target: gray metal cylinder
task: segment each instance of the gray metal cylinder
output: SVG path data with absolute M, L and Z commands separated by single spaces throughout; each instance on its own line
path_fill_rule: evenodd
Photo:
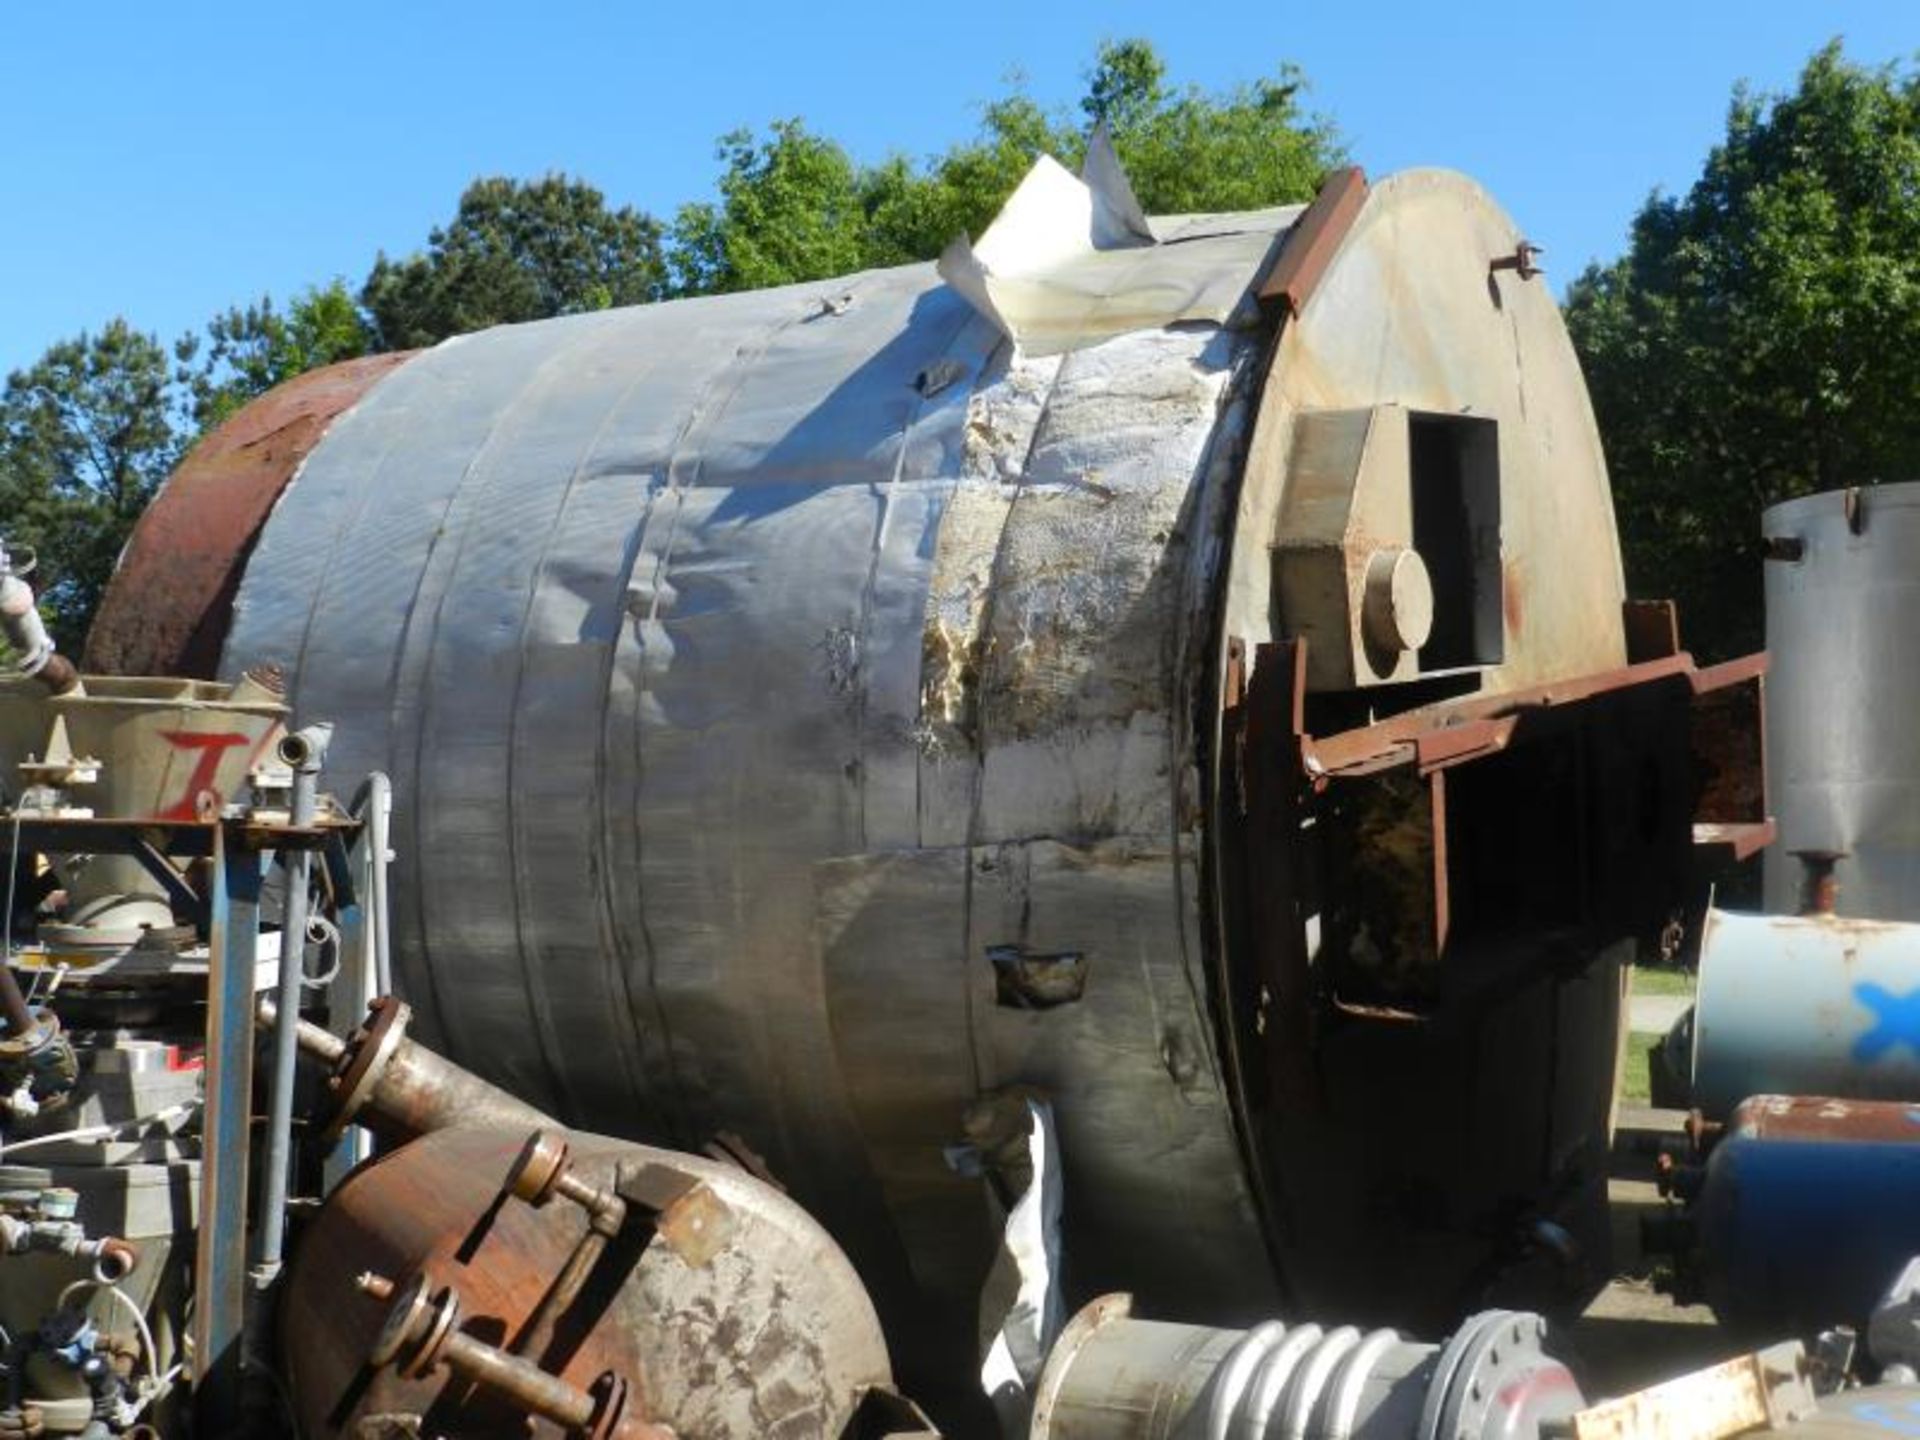
M 1834 1096 L 1861 1099 L 1920 1100 L 1920 1013 L 1913 1004 L 1920 991 L 1920 926 L 1821 916 L 1757 916 L 1710 910 L 1703 925 L 1696 996 L 1691 1023 L 1691 1103 L 1711 1118 L 1723 1118 L 1746 1097 L 1762 1094 Z
M 1536 1314 L 1482 1311 L 1442 1345 L 1409 1341 L 1393 1331 L 1268 1322 L 1246 1332 L 1133 1319 L 1129 1296 L 1113 1295 L 1095 1302 L 1074 1318 L 1054 1347 L 1038 1389 L 1031 1435 L 1036 1440 L 1221 1440 L 1283 1435 L 1293 1440 L 1467 1440 L 1537 1434 L 1544 1423 L 1570 1417 L 1585 1403 L 1571 1372 L 1540 1350 L 1546 1323 Z
M 1446 654 L 1393 656 L 1396 712 L 1617 673 L 1626 660 L 1622 581 L 1604 467 L 1582 380 L 1550 291 L 1490 263 L 1515 251 L 1519 228 L 1462 176 L 1418 171 L 1379 182 L 1308 253 L 1315 277 L 1259 299 L 1269 258 L 1297 235 L 1295 209 L 1156 222 L 1168 244 L 1095 252 L 1068 308 L 1147 298 L 1050 354 L 1021 348 L 930 265 L 500 328 L 446 342 L 385 373 L 315 444 L 244 558 L 222 668 L 282 661 L 300 711 L 334 719 L 333 773 L 389 772 L 395 801 L 392 943 L 396 985 L 447 1055 L 564 1123 L 693 1148 L 721 1129 L 739 1135 L 848 1248 L 898 1336 L 939 1325 L 951 1354 L 972 1355 L 980 1284 L 997 1246 L 965 1144 L 974 1107 L 1038 1090 L 1058 1115 L 1070 1272 L 1091 1294 L 1126 1283 L 1164 1314 L 1259 1315 L 1276 1304 L 1278 1270 L 1300 1302 L 1381 1322 L 1445 1326 L 1524 1243 L 1511 1229 L 1522 1198 L 1603 1251 L 1605 1134 L 1618 992 L 1605 935 L 1577 957 L 1503 932 L 1499 985 L 1449 988 L 1436 1023 L 1289 989 L 1269 972 L 1281 953 L 1308 965 L 1338 896 L 1321 893 L 1322 832 L 1258 822 L 1271 859 L 1253 857 L 1228 715 L 1285 670 L 1259 655 L 1309 631 L 1274 580 L 1296 474 L 1337 478 L 1296 434 L 1368 439 L 1353 459 L 1427 557 Z M 1237 882 L 1258 864 L 1297 900 L 1255 916 Z M 1348 693 L 1308 697 L 1334 728 L 1385 710 Z M 1224 292 L 1227 309 L 1170 323 L 1164 299 Z M 1569 1284 L 1551 1257 L 1532 1257 L 1520 1294 Z M 1421 618 L 1409 569 L 1394 628 Z
M 1920 920 L 1920 728 L 1911 721 L 1920 695 L 1920 627 L 1912 623 L 1920 597 L 1920 482 L 1824 492 L 1775 505 L 1764 513 L 1767 639 L 1772 661 L 1766 691 L 1769 784 L 1780 836 L 1765 858 L 1766 908 L 1781 914 L 1796 910 L 1803 876 L 1796 851 L 1837 853 L 1840 913 L 1883 920 Z

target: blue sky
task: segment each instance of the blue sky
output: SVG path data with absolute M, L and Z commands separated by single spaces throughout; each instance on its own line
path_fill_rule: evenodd
M 1014 70 L 1043 102 L 1072 103 L 1100 39 L 1143 34 L 1161 49 L 1174 80 L 1221 87 L 1293 60 L 1370 174 L 1430 163 L 1460 168 L 1486 183 L 1541 245 L 1557 287 L 1590 259 L 1618 254 L 1632 213 L 1652 187 L 1685 188 L 1721 129 L 1733 83 L 1786 88 L 1815 47 L 1840 34 L 1857 60 L 1894 61 L 1920 50 L 1920 9 L 1910 0 L 1681 0 L 1557 6 L 1551 3 L 1159 3 L 805 4 L 736 0 L 729 4 L 460 3 L 90 4 L 11 4 L 0 19 L 0 371 L 28 362 L 48 343 L 119 314 L 168 339 L 233 303 L 342 275 L 357 283 L 376 252 L 415 249 L 475 174 L 570 171 L 659 216 L 711 191 L 719 133 L 796 114 L 862 158 L 933 153 L 968 132 Z

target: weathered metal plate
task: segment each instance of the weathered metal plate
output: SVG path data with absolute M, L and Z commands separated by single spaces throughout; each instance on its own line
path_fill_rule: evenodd
M 415 352 L 401 352 L 354 359 L 301 375 L 257 399 L 205 438 L 176 470 L 137 524 L 105 593 L 86 643 L 83 668 L 94 673 L 134 675 L 169 674 L 211 679 L 215 675 L 240 577 L 257 535 L 281 493 L 334 420 Z

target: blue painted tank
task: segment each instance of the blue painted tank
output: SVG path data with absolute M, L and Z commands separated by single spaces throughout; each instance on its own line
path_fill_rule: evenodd
M 1837 1323 L 1864 1323 L 1896 1271 L 1920 1249 L 1920 1105 L 1762 1096 L 1741 1104 L 1711 1156 L 1690 1210 L 1693 1238 L 1691 1261 L 1706 1299 L 1723 1325 L 1743 1336 L 1777 1338 L 1783 1334 L 1806 1334 Z

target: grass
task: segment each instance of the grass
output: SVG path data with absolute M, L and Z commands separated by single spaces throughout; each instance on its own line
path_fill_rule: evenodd
M 1634 969 L 1632 990 L 1636 995 L 1692 997 L 1695 987 L 1695 977 L 1691 972 L 1676 968 L 1655 968 L 1640 966 Z
M 1628 1038 L 1627 1047 L 1620 1079 L 1619 1097 L 1622 1103 L 1645 1106 L 1650 1103 L 1650 1052 L 1661 1037 L 1651 1034 L 1631 1033 Z

